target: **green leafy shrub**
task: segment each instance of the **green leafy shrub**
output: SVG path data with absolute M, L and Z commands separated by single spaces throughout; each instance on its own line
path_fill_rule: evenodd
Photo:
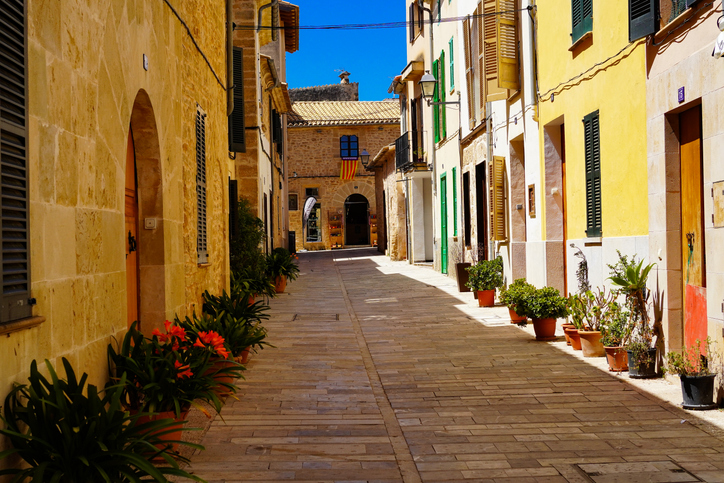
M 294 261 L 296 257 L 287 250 L 283 248 L 277 248 L 268 255 L 266 259 L 266 272 L 270 279 L 273 280 L 280 276 L 285 276 L 288 280 L 293 281 L 298 277 L 299 269 Z
M 552 287 L 544 287 L 531 292 L 517 307 L 524 312 L 515 311 L 520 315 L 524 315 L 533 319 L 554 318 L 560 318 L 568 315 L 567 301 L 565 297 L 561 296 L 559 291 Z
M 501 290 L 499 298 L 500 302 L 506 305 L 520 315 L 517 310 L 516 307 L 520 305 L 524 305 L 525 301 L 535 290 L 535 286 L 527 282 L 525 278 L 521 278 L 516 280 L 506 289 Z
M 469 278 L 466 285 L 472 289 L 477 291 L 490 290 L 494 290 L 503 286 L 503 261 L 500 256 L 493 260 L 481 260 L 476 264 L 465 269 L 469 272 Z
M 252 212 L 251 203 L 246 199 L 240 198 L 238 204 L 236 230 L 231 234 L 230 251 L 230 268 L 233 273 L 239 272 L 245 269 L 253 273 L 259 273 L 264 271 L 264 255 L 261 248 L 262 244 L 266 237 L 263 221 Z
M 702 349 L 702 341 L 697 338 L 696 343 L 680 352 L 669 352 L 667 355 L 667 369 L 671 372 L 675 374 L 687 376 L 701 376 L 714 374 L 720 371 L 721 367 L 721 359 L 718 353 L 712 350 L 713 343 L 710 337 L 707 338 Z
M 158 420 L 137 425 L 137 419 L 148 414 L 129 415 L 122 406 L 123 389 L 127 382 L 123 374 L 116 384 L 110 384 L 101 392 L 93 385 L 86 385 L 87 373 L 78 380 L 70 363 L 63 357 L 62 362 L 67 379 L 60 379 L 50 362 L 45 361 L 50 380 L 40 373 L 36 361 L 32 361 L 28 384 L 16 385 L 6 398 L 2 420 L 5 426 L 0 433 L 9 438 L 13 448 L 0 453 L 0 459 L 16 454 L 28 464 L 28 468 L 11 468 L 0 471 L 0 475 L 13 475 L 12 482 L 106 482 L 118 483 L 148 481 L 167 482 L 165 475 L 177 475 L 197 481 L 203 480 L 180 469 L 177 462 L 169 453 L 169 443 L 178 443 L 203 450 L 202 446 L 181 441 L 160 441 L 159 436 L 176 430 L 174 420 Z M 167 467 L 157 467 L 150 459 L 161 460 Z M 187 462 L 186 458 L 175 454 L 176 459 Z

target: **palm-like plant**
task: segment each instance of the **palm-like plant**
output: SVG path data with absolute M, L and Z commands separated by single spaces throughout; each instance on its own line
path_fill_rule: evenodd
M 160 420 L 137 424 L 138 419 L 149 414 L 140 413 L 132 416 L 122 406 L 123 388 L 127 383 L 125 373 L 116 384 L 110 384 L 100 392 L 95 385 L 86 385 L 87 374 L 83 374 L 79 380 L 67 359 L 63 358 L 62 362 L 66 376 L 65 380 L 60 378 L 49 361 L 45 361 L 50 380 L 40 373 L 36 361 L 31 362 L 29 384 L 16 385 L 5 400 L 4 414 L 0 417 L 6 425 L 0 433 L 8 437 L 14 448 L 0 452 L 0 459 L 16 454 L 25 461 L 29 467 L 0 470 L 0 475 L 14 475 L 11 481 L 17 483 L 26 481 L 76 483 L 93 482 L 125 483 L 146 481 L 167 482 L 165 475 L 177 475 L 197 481 L 203 480 L 180 469 L 174 458 L 168 453 L 169 443 L 179 443 L 203 450 L 202 446 L 181 441 L 161 441 L 158 437 L 176 430 L 174 420 Z M 168 467 L 158 468 L 151 460 L 160 458 Z M 187 462 L 186 458 L 175 454 L 176 459 Z

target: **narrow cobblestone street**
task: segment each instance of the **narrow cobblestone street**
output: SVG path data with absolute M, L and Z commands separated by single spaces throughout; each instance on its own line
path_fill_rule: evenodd
M 624 378 L 609 374 L 548 343 L 535 341 L 530 333 L 510 324 L 505 308 L 480 309 L 458 299 L 454 280 L 426 268 L 391 261 L 372 249 L 300 253 L 301 278 L 289 285 L 285 294 L 273 299 L 268 339 L 276 346 L 258 353 L 251 361 L 237 401 L 229 400 L 202 440 L 207 450 L 193 455 L 191 470 L 210 482 L 287 481 L 344 482 L 539 481 L 604 482 L 623 481 L 724 481 L 724 440 L 697 423 L 695 417 L 634 387 Z

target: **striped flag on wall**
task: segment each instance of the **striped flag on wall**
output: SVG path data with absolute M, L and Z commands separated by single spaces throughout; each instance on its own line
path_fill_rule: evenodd
M 341 169 L 340 180 L 353 180 L 356 173 L 358 160 L 356 158 L 351 160 L 342 160 Z

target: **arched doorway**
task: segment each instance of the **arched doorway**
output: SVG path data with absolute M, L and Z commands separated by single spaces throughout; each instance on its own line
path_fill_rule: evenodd
M 369 203 L 366 197 L 360 194 L 351 194 L 345 201 L 345 245 L 349 246 L 360 245 L 369 245 L 370 241 L 369 232 Z
M 158 132 L 153 108 L 148 95 L 144 90 L 140 90 L 134 102 L 130 120 L 128 140 L 126 147 L 126 201 L 125 215 L 126 223 L 123 234 L 126 257 L 128 321 L 138 320 L 142 331 L 149 336 L 154 328 L 162 328 L 164 320 L 168 317 L 166 311 L 166 288 L 165 243 L 162 166 Z M 137 311 L 135 319 L 131 319 L 134 305 Z M 134 278 L 136 286 L 135 293 L 133 288 Z

